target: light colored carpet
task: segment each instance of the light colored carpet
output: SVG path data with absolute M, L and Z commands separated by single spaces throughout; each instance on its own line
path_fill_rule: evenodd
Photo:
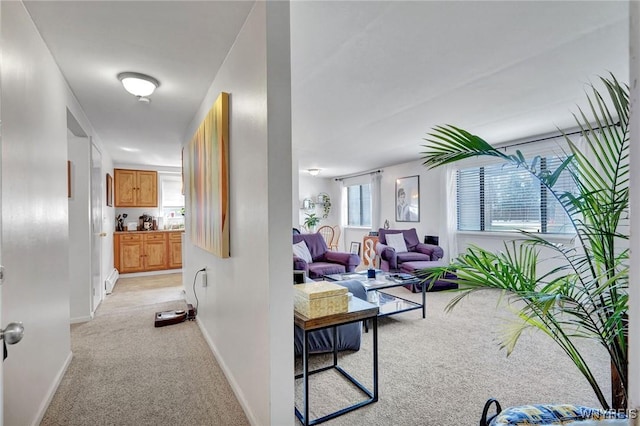
M 423 320 L 419 310 L 380 319 L 378 328 L 379 348 L 379 401 L 327 422 L 331 425 L 376 425 L 469 426 L 478 424 L 485 401 L 491 397 L 498 398 L 503 407 L 535 403 L 572 403 L 600 407 L 593 391 L 564 353 L 545 335 L 535 332 L 524 335 L 512 355 L 507 358 L 504 351 L 499 351 L 497 336 L 500 330 L 513 316 L 507 308 L 496 309 L 497 294 L 487 292 L 474 295 L 450 313 L 444 313 L 444 306 L 453 297 L 452 293 L 438 292 L 427 294 L 427 318 Z M 355 402 L 365 399 L 363 394 L 334 371 L 330 371 L 310 376 L 311 419 L 316 418 Z M 338 362 L 370 389 L 372 384 L 372 333 L 364 333 L 362 350 L 355 352 L 343 352 Z M 609 365 L 607 355 L 600 347 L 584 341 L 589 359 L 593 361 L 596 376 L 602 378 L 601 383 L 608 383 Z M 398 287 L 390 292 L 418 301 L 420 296 Z M 302 408 L 302 379 L 296 382 L 296 406 Z M 314 366 L 330 359 L 325 355 L 312 356 Z M 296 359 L 296 371 L 301 372 L 301 362 Z M 605 395 L 610 395 L 610 387 L 604 387 Z
M 211 424 L 247 425 L 248 421 L 195 322 L 187 322 L 159 328 L 154 327 L 155 312 L 185 308 L 187 304 L 182 299 L 181 274 L 147 277 L 121 278 L 116 285 L 113 294 L 109 295 L 100 307 L 93 321 L 73 325 L 71 335 L 74 357 L 42 421 L 42 425 L 205 425 Z
M 526 334 L 510 358 L 498 350 L 497 333 L 513 317 L 506 308 L 496 308 L 497 295 L 488 292 L 475 295 L 449 314 L 443 310 L 453 293 L 428 293 L 426 320 L 418 310 L 382 319 L 379 325 L 379 401 L 326 423 L 330 425 L 371 425 L 470 426 L 478 424 L 484 402 L 490 397 L 497 397 L 504 407 L 528 403 L 565 402 L 599 407 L 591 389 L 566 356 L 542 333 Z M 160 328 L 153 327 L 154 312 L 185 307 L 180 285 L 180 274 L 172 276 L 142 277 L 120 279 L 113 294 L 107 297 L 93 321 L 72 326 L 72 347 L 74 358 L 43 420 L 42 425 L 246 425 L 247 420 L 195 323 L 191 322 Z M 317 417 L 361 399 L 362 395 L 333 371 L 311 376 L 311 417 Z M 342 352 L 339 363 L 367 386 L 371 387 L 371 333 L 364 333 L 362 349 L 357 352 Z M 600 383 L 608 383 L 609 365 L 606 353 L 591 342 L 584 342 Z M 418 301 L 420 296 L 398 287 L 393 293 Z M 296 383 L 296 404 L 301 408 L 302 384 L 300 379 Z M 313 365 L 326 361 L 327 356 L 312 356 Z M 609 396 L 611 390 L 605 386 L 604 393 Z M 295 367 L 301 370 L 298 358 Z

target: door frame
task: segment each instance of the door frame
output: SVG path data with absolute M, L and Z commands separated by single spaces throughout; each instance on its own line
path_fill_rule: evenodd
M 103 198 L 102 198 L 105 182 L 103 178 L 102 165 L 102 153 L 93 141 L 89 136 L 90 146 L 90 174 L 91 178 L 90 191 L 90 204 L 91 218 L 90 222 L 91 230 L 91 281 L 90 285 L 91 291 L 91 300 L 90 311 L 93 316 L 96 310 L 103 299 L 105 291 L 104 278 L 102 275 L 102 240 L 105 235 L 102 228 L 103 218 Z

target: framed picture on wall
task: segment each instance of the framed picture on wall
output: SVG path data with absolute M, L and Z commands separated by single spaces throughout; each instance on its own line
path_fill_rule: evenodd
M 350 253 L 358 255 L 360 255 L 361 242 L 351 242 L 350 249 Z
M 109 206 L 113 206 L 113 180 L 112 176 L 108 173 L 106 175 L 106 205 Z
M 396 222 L 420 222 L 420 199 L 419 176 L 415 175 L 396 179 L 395 192 Z
M 67 186 L 68 198 L 70 198 L 72 197 L 71 188 L 71 181 L 72 175 L 71 177 L 72 171 L 72 165 L 71 161 L 67 161 Z

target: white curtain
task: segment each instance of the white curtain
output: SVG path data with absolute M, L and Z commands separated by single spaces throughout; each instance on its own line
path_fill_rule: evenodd
M 452 165 L 447 165 L 444 169 L 444 185 L 441 185 L 441 199 L 445 200 L 446 209 L 441 209 L 440 227 L 439 234 L 439 245 L 444 249 L 444 260 L 450 262 L 458 256 L 457 227 L 457 199 L 456 176 L 456 168 Z
M 340 194 L 340 226 L 344 229 L 348 224 L 348 205 L 347 188 L 343 179 L 336 182 L 339 188 Z
M 371 226 L 372 230 L 375 231 L 382 227 L 381 218 L 381 181 L 382 177 L 381 172 L 374 172 L 370 174 L 371 196 L 372 209 L 371 216 L 372 221 Z
M 348 209 L 347 188 L 351 186 L 369 184 L 371 192 L 371 223 L 372 229 L 377 230 L 380 224 L 381 208 L 380 196 L 381 192 L 381 171 L 376 171 L 374 172 L 367 172 L 356 176 L 343 178 L 339 181 L 342 186 L 342 201 L 341 205 L 342 209 L 342 222 L 343 226 L 348 226 Z

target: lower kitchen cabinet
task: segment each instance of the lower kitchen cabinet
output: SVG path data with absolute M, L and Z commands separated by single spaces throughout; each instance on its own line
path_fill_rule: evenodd
M 168 232 L 169 252 L 169 269 L 178 268 L 182 268 L 182 232 Z
M 144 261 L 144 253 L 142 235 L 138 234 L 116 235 L 114 237 L 114 261 L 116 269 L 121 273 L 141 272 L 145 270 Z
M 146 271 L 152 271 L 168 269 L 167 242 L 166 233 L 160 232 L 162 233 L 157 233 L 143 234 L 143 247 L 144 269 Z
M 174 269 L 178 269 L 182 267 L 181 231 L 143 231 L 139 232 L 118 232 L 114 234 L 114 264 L 120 273 L 130 273 Z

